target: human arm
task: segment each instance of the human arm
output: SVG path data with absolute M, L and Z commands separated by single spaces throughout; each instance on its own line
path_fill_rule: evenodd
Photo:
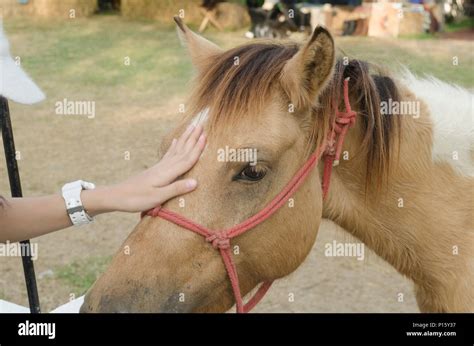
M 175 180 L 180 176 L 192 168 L 199 158 L 205 146 L 206 139 L 201 126 L 188 128 L 179 139 L 174 139 L 169 149 L 160 161 L 154 166 L 115 185 L 105 186 L 90 190 L 82 190 L 81 199 L 86 212 L 92 217 L 101 214 L 114 211 L 133 212 L 138 212 L 150 209 L 174 197 L 194 190 L 198 183 L 193 179 Z M 6 198 L 0 207 L 0 243 L 8 241 L 13 242 L 32 238 L 71 226 L 71 221 L 66 211 L 64 200 L 60 194 L 38 197 Z

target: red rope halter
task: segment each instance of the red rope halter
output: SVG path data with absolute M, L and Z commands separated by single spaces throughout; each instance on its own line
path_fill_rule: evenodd
M 355 124 L 357 113 L 351 109 L 348 86 L 349 78 L 344 79 L 344 102 L 346 111 L 341 113 L 338 109 L 338 105 L 334 102 L 334 107 L 336 115 L 331 130 L 330 134 L 327 140 L 327 145 L 324 154 L 325 158 L 322 185 L 323 199 L 325 199 L 329 190 L 331 172 L 333 167 L 334 166 L 338 166 L 343 143 L 348 130 L 351 127 Z
M 273 215 L 297 190 L 303 183 L 312 170 L 317 164 L 321 156 L 325 155 L 325 166 L 323 178 L 323 197 L 326 197 L 329 186 L 331 169 L 326 169 L 329 162 L 331 166 L 335 159 L 339 159 L 343 141 L 349 127 L 354 124 L 356 112 L 352 111 L 349 101 L 348 86 L 348 78 L 344 82 L 344 99 L 346 112 L 339 112 L 336 107 L 336 118 L 328 140 L 319 146 L 279 194 L 272 199 L 262 210 L 242 223 L 224 230 L 212 230 L 169 210 L 165 209 L 160 206 L 143 213 L 142 216 L 160 217 L 179 226 L 203 236 L 214 248 L 219 250 L 231 283 L 236 302 L 236 309 L 238 313 L 249 312 L 264 296 L 273 282 L 263 282 L 253 297 L 245 305 L 241 294 L 237 270 L 232 256 L 230 240 L 253 228 Z

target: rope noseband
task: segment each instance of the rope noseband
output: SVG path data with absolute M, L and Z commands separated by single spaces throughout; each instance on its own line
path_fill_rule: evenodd
M 338 162 L 344 139 L 348 129 L 355 123 L 356 113 L 351 109 L 348 90 L 348 78 L 344 82 L 344 100 L 346 111 L 341 113 L 336 108 L 336 117 L 327 141 L 319 146 L 279 194 L 272 199 L 260 212 L 239 224 L 224 230 L 212 230 L 174 212 L 160 206 L 143 213 L 142 216 L 160 217 L 176 225 L 198 234 L 205 238 L 205 241 L 211 244 L 213 248 L 219 250 L 231 283 L 236 303 L 236 309 L 238 313 L 245 313 L 250 311 L 264 296 L 272 284 L 272 281 L 262 283 L 253 297 L 245 305 L 241 294 L 237 270 L 231 252 L 231 240 L 255 227 L 270 217 L 285 204 L 288 199 L 296 192 L 319 161 L 321 156 L 325 155 L 325 163 L 322 186 L 324 199 L 329 188 L 329 182 L 333 163 Z

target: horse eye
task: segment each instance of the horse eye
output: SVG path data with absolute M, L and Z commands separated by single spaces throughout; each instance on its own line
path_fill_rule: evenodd
M 263 169 L 255 166 L 247 165 L 240 173 L 235 176 L 233 180 L 258 181 L 262 179 L 263 179 L 267 172 Z

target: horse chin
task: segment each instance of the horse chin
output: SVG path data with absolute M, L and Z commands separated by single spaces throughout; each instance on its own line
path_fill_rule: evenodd
M 184 289 L 163 289 L 147 287 L 136 283 L 131 287 L 125 288 L 125 285 L 118 286 L 103 286 L 100 280 L 89 290 L 84 299 L 84 302 L 80 309 L 80 313 L 218 313 L 228 311 L 232 306 L 234 302 L 232 294 L 223 283 L 215 287 L 207 287 L 204 289 L 198 289 L 184 293 Z M 203 292 L 213 292 L 211 294 Z
M 89 301 L 86 296 L 83 304 L 80 309 L 79 313 L 223 313 L 229 310 L 229 306 L 219 303 L 203 306 L 198 302 L 193 304 L 189 303 L 182 303 L 176 304 L 174 298 L 169 299 L 158 307 L 154 308 L 148 307 L 127 305 L 126 303 L 122 302 L 102 300 L 97 305 Z
M 175 295 L 174 295 L 160 304 L 139 304 L 131 302 L 130 300 L 125 298 L 115 299 L 108 298 L 107 296 L 101 297 L 99 301 L 97 302 L 87 296 L 86 296 L 83 304 L 80 309 L 80 313 L 188 313 L 196 311 L 196 305 L 184 302 L 180 303 L 176 303 Z
M 229 310 L 234 303 L 233 295 L 224 289 L 218 288 L 205 290 L 208 292 L 215 292 L 210 295 L 196 294 L 188 294 L 185 296 L 177 291 L 163 295 L 156 294 L 157 290 L 148 289 L 142 290 L 135 290 L 127 292 L 112 292 L 108 289 L 104 292 L 100 290 L 100 287 L 92 287 L 86 295 L 83 304 L 80 309 L 80 313 L 223 313 Z

